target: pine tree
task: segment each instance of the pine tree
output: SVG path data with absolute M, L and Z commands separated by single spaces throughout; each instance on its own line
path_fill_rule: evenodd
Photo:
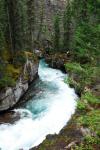
M 13 33 L 11 35 L 12 37 L 13 49 L 15 51 L 24 49 L 25 45 L 23 44 L 26 42 L 22 41 L 25 39 L 22 37 L 25 37 L 26 19 L 27 17 L 25 16 L 26 14 L 25 0 L 19 1 L 21 0 L 14 0 L 16 1 L 11 0 L 7 0 L 7 5 L 8 9 L 9 21 L 10 29 L 11 31 L 9 32 Z
M 99 55 L 99 40 L 98 42 L 99 36 L 99 29 L 98 18 L 99 14 L 98 7 L 99 4 L 98 1 L 86 1 L 80 0 L 82 1 L 77 0 L 73 2 L 73 11 L 74 21 L 76 24 L 74 36 L 75 47 L 74 48 L 75 56 L 77 56 L 80 61 L 85 60 L 85 62 L 92 60 L 91 54 L 93 56 L 94 56 L 98 53 Z
M 59 51 L 60 47 L 60 20 L 58 15 L 55 16 L 54 25 L 54 50 Z
M 64 50 L 68 50 L 66 51 L 70 50 L 71 36 L 71 8 L 70 1 L 68 0 L 67 2 L 67 6 L 65 12 L 64 11 L 63 25 L 64 29 L 64 33 L 63 46 Z
M 5 39 L 6 25 L 6 15 L 5 4 L 5 0 L 0 0 L 0 53 L 3 49 L 4 51 L 5 45 L 5 41 L 6 43 Z
M 34 0 L 28 0 L 27 3 L 27 8 L 28 22 L 28 38 L 29 36 L 28 40 L 29 38 L 28 42 L 28 46 L 30 50 L 33 50 L 34 38 L 34 29 L 35 15 L 35 5 L 34 7 L 35 3 L 34 5 Z
M 40 16 L 40 21 L 39 30 L 37 36 L 37 41 L 41 40 L 40 39 L 42 30 L 43 24 L 44 10 L 44 2 L 45 1 L 41 0 L 41 6 L 40 10 L 40 14 L 39 18 Z

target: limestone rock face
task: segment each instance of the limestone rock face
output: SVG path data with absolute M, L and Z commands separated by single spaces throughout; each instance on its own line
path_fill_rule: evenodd
M 38 74 L 38 63 L 36 63 L 36 64 L 31 61 L 27 61 L 24 67 L 24 69 L 20 77 L 19 76 L 19 80 L 16 82 L 16 86 L 14 87 L 8 87 L 2 91 L 0 93 L 0 111 L 4 111 L 14 106 L 20 99 L 25 93 L 28 89 L 29 87 L 29 83 L 33 81 L 36 77 Z M 27 74 L 28 75 L 27 79 L 25 79 L 25 75 Z
M 61 26 L 63 26 L 62 21 L 63 17 L 63 13 L 66 6 L 66 0 L 34 0 L 35 17 L 34 32 L 34 36 L 35 40 L 43 41 L 46 40 L 52 40 L 52 35 L 54 31 L 53 32 L 54 28 L 54 19 L 56 14 L 59 14 L 60 20 L 61 20 L 60 25 Z

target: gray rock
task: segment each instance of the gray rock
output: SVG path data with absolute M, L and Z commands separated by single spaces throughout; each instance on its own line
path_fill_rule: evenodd
M 2 91 L 0 93 L 0 111 L 3 111 L 8 109 L 14 106 L 20 99 L 28 89 L 29 87 L 29 83 L 33 81 L 37 75 L 38 73 L 38 63 L 36 64 L 32 61 L 31 60 L 27 60 L 26 65 L 25 63 L 24 69 L 20 77 L 19 76 L 19 80 L 16 82 L 16 86 L 14 87 L 8 87 Z M 25 74 L 28 74 L 28 78 L 26 81 L 24 78 Z
M 59 14 L 61 20 L 63 20 L 63 16 L 64 10 L 66 6 L 65 3 L 67 2 L 64 0 L 43 0 L 45 1 L 41 0 L 34 0 L 34 5 L 35 13 L 34 20 L 35 18 L 34 26 L 34 30 L 33 34 L 34 36 L 34 40 L 39 42 L 40 41 L 42 42 L 42 44 L 47 40 L 53 41 L 52 40 L 52 34 L 54 31 L 54 21 L 53 23 L 54 18 L 57 13 Z M 63 25 L 62 21 L 60 21 L 61 31 L 62 33 L 63 31 Z M 38 49 L 39 47 L 39 43 L 38 44 L 34 43 L 34 48 Z M 41 19 L 42 21 L 42 32 L 41 29 Z M 40 13 L 43 12 L 43 14 Z M 42 16 L 42 20 L 41 18 Z

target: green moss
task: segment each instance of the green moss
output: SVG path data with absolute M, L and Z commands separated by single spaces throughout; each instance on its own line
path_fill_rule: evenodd
M 8 62 L 11 58 L 11 53 L 9 53 L 9 50 L 5 49 L 2 51 L 1 52 L 1 56 L 2 60 Z
M 6 68 L 6 69 L 5 73 L 11 77 L 15 80 L 17 80 L 21 72 L 21 67 L 19 67 L 15 68 L 14 65 L 8 64 Z
M 86 109 L 86 104 L 80 100 L 78 100 L 77 105 L 77 109 L 81 111 L 87 110 Z
M 11 86 L 15 86 L 16 83 L 14 79 L 5 75 L 1 80 L 0 78 L 0 89 Z

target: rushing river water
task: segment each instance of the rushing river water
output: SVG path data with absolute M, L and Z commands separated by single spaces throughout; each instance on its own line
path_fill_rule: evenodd
M 64 79 L 66 75 L 61 72 L 61 71 L 54 69 L 48 67 L 43 60 L 41 60 L 39 66 L 38 75 L 39 73 L 39 81 L 37 81 L 36 86 L 40 89 L 38 93 L 30 100 L 24 105 L 24 109 L 23 107 L 19 109 L 14 110 L 15 112 L 20 114 L 21 118 L 13 124 L 4 124 L 0 125 L 0 150 L 18 150 L 22 148 L 24 150 L 29 150 L 29 148 L 39 145 L 46 137 L 49 134 L 58 134 L 60 131 L 66 124 L 71 117 L 71 116 L 75 111 L 76 105 L 76 101 L 77 97 L 74 90 L 70 88 L 67 84 L 64 83 Z

